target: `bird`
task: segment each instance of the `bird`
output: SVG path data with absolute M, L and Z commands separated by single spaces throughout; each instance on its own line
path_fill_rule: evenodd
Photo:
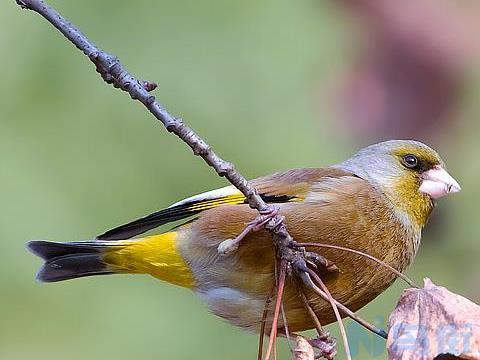
M 275 282 L 275 247 L 270 233 L 265 228 L 248 233 L 237 250 L 227 253 L 219 251 L 224 243 L 238 236 L 258 214 L 248 203 L 244 195 L 232 185 L 181 200 L 166 208 L 110 230 L 89 241 L 66 242 L 30 241 L 26 248 L 45 261 L 36 278 L 41 282 L 53 282 L 95 275 L 118 274 L 147 274 L 165 282 L 191 289 L 214 314 L 241 328 L 255 332 L 260 331 L 265 303 Z M 265 202 L 277 207 L 290 234 L 297 243 L 320 243 L 340 246 L 363 252 L 379 259 L 400 272 L 404 272 L 417 253 L 422 232 L 439 197 L 462 190 L 460 185 L 448 172 L 438 153 L 425 144 L 412 140 L 389 140 L 365 147 L 345 161 L 328 167 L 292 169 L 257 178 L 250 182 Z M 395 281 L 396 275 L 389 270 L 357 254 L 330 248 L 308 248 L 332 262 L 338 271 L 323 271 L 320 276 L 333 297 L 354 312 L 372 301 Z M 289 330 L 296 332 L 314 328 L 314 323 L 298 293 L 298 283 L 289 276 L 285 285 L 283 303 Z M 337 321 L 330 304 L 310 290 L 305 289 L 307 300 L 322 326 Z M 140 235 L 159 226 L 181 220 L 186 222 L 160 234 Z M 276 326 L 280 329 L 286 326 L 281 318 Z

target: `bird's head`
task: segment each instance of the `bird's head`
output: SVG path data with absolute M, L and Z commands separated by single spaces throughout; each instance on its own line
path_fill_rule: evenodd
M 342 164 L 342 167 L 369 181 L 389 198 L 396 210 L 402 212 L 408 216 L 412 224 L 422 227 L 425 225 L 434 206 L 434 201 L 450 193 L 460 192 L 461 188 L 455 179 L 447 172 L 443 161 L 435 150 L 422 143 L 410 140 L 391 140 L 369 146 L 363 149 Z

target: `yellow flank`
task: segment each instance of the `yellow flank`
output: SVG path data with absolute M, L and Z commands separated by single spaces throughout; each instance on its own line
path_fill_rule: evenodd
M 176 245 L 177 232 L 169 232 L 163 234 L 151 236 L 139 239 L 121 241 L 117 241 L 118 246 L 112 246 L 111 250 L 107 250 L 103 260 L 113 272 L 145 274 L 149 274 L 161 280 L 184 287 L 191 288 L 194 286 L 194 279 L 189 267 L 185 262 L 177 250 Z

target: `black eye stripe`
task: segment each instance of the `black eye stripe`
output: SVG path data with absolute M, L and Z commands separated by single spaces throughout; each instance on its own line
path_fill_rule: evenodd
M 412 154 L 408 154 L 402 157 L 402 161 L 405 167 L 410 168 L 412 169 L 417 167 L 419 163 L 419 162 L 416 156 Z

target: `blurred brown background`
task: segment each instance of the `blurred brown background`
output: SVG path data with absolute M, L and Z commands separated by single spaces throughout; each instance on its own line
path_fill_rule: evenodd
M 287 168 L 326 165 L 342 160 L 366 144 L 390 138 L 415 138 L 431 144 L 440 152 L 464 191 L 440 202 L 409 275 L 419 282 L 426 276 L 480 303 L 480 253 L 478 212 L 480 165 L 479 121 L 478 43 L 480 7 L 476 2 L 365 0 L 319 1 L 148 1 L 126 2 L 85 0 L 81 2 L 51 2 L 99 45 L 117 55 L 139 77 L 159 82 L 156 94 L 172 113 L 181 116 L 226 158 L 233 161 L 248 178 Z M 12 0 L 0 4 L 0 51 L 2 55 L 0 95 L 0 236 L 1 242 L 0 359 L 185 359 L 255 358 L 257 337 L 232 327 L 209 313 L 192 293 L 142 276 L 111 276 L 47 285 L 35 283 L 34 274 L 41 262 L 26 252 L 23 244 L 30 239 L 85 240 L 115 225 L 163 207 L 183 197 L 226 184 L 176 139 L 165 132 L 144 110 L 121 93 L 102 84 L 89 62 L 37 15 L 20 10 Z M 353 352 L 357 359 L 384 359 L 383 342 L 348 322 Z M 382 323 L 394 306 L 404 285 L 399 282 L 362 311 L 362 316 Z M 284 343 L 281 358 L 289 357 Z

